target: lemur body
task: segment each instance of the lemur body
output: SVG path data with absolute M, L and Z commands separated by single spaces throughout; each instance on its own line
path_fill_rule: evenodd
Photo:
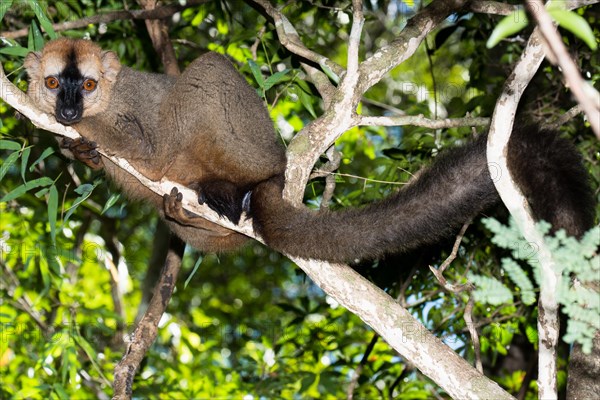
M 56 116 L 60 122 L 73 126 L 86 140 L 68 145 L 76 155 L 92 167 L 104 166 L 108 174 L 132 198 L 148 201 L 156 207 L 174 232 L 191 245 L 203 251 L 221 251 L 234 249 L 246 241 L 246 237 L 184 212 L 175 194 L 162 198 L 151 192 L 106 159 L 101 160 L 88 141 L 95 141 L 105 152 L 126 158 L 141 172 L 154 181 L 165 178 L 196 189 L 200 200 L 236 223 L 247 204 L 254 226 L 269 246 L 291 255 L 334 261 L 349 261 L 383 256 L 388 253 L 412 249 L 447 236 L 471 217 L 498 201 L 498 195 L 490 178 L 485 155 L 485 135 L 460 148 L 444 152 L 411 183 L 390 197 L 362 208 L 318 213 L 293 207 L 282 199 L 281 192 L 286 162 L 284 148 L 279 144 L 267 111 L 255 92 L 224 57 L 214 53 L 207 53 L 191 63 L 179 78 L 140 72 L 120 65 L 114 53 L 102 51 L 97 45 L 81 40 L 59 39 L 48 44 L 41 53 L 30 53 L 25 63 L 30 79 L 29 91 L 40 109 Z M 571 144 L 550 132 L 538 132 L 534 128 L 514 131 L 511 141 L 509 159 L 515 167 L 512 173 L 532 203 L 537 217 L 553 223 L 555 229 L 564 228 L 570 235 L 579 235 L 593 224 L 593 200 L 579 155 Z

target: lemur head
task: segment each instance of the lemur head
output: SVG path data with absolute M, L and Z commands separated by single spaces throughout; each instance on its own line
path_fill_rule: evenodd
M 111 91 L 121 67 L 116 54 L 109 51 L 102 51 L 100 47 L 90 41 L 62 38 L 48 42 L 41 52 L 33 52 L 28 54 L 25 60 L 24 65 L 28 73 L 29 81 L 28 93 L 41 111 L 52 114 L 62 124 L 69 125 L 77 123 L 84 117 L 95 115 L 103 111 L 108 107 Z

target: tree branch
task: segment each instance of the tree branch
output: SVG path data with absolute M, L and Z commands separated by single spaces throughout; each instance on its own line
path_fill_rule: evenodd
M 558 278 L 556 272 L 556 264 L 548 247 L 539 233 L 526 199 L 512 179 L 507 164 L 508 143 L 520 97 L 538 69 L 544 58 L 544 51 L 539 30 L 536 28 L 530 38 L 519 61 L 505 84 L 503 91 L 498 100 L 493 115 L 488 138 L 487 154 L 490 173 L 497 177 L 494 182 L 502 200 L 512 215 L 526 240 L 536 245 L 538 249 L 537 258 L 540 263 L 542 281 L 540 289 L 538 327 L 539 341 L 539 368 L 538 385 L 540 398 L 557 398 L 556 365 L 556 347 L 558 340 L 558 305 L 556 297 Z M 497 170 L 506 172 L 499 174 Z
M 447 118 L 443 119 L 430 119 L 421 115 L 415 116 L 402 116 L 392 117 L 370 116 L 357 116 L 357 125 L 364 126 L 402 126 L 407 125 L 425 127 L 433 129 L 451 128 L 455 127 L 474 126 L 487 126 L 490 122 L 490 118 L 484 117 Z
M 185 246 L 186 245 L 173 235 L 170 243 L 174 244 L 170 248 L 152 298 L 147 310 L 133 333 L 124 356 L 115 368 L 115 375 L 113 385 L 113 400 L 129 400 L 132 396 L 132 387 L 135 373 L 149 348 L 153 344 L 158 332 L 158 324 L 167 307 L 175 286 L 180 268 Z
M 168 31 L 168 22 L 164 19 L 146 19 L 145 24 L 155 50 L 161 59 L 165 74 L 172 76 L 176 76 L 180 74 L 180 71 L 174 49 Z M 138 0 L 138 2 L 142 8 L 149 11 L 158 9 L 157 4 L 157 0 Z

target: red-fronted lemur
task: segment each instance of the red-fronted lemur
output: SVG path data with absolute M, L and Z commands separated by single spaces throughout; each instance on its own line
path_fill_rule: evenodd
M 486 164 L 485 135 L 464 146 L 443 152 L 409 184 L 387 198 L 364 207 L 333 212 L 318 212 L 294 207 L 281 198 L 286 158 L 283 146 L 279 143 L 267 110 L 253 89 L 225 57 L 215 53 L 204 54 L 189 65 L 183 74 L 176 78 L 158 74 L 139 72 L 120 64 L 116 55 L 86 40 L 58 39 L 47 44 L 42 52 L 30 53 L 24 61 L 29 77 L 29 93 L 41 110 L 54 115 L 59 122 L 73 126 L 85 139 L 65 142 L 75 156 L 93 168 L 103 168 L 130 198 L 151 202 L 167 220 L 172 231 L 195 248 L 205 251 L 223 251 L 235 249 L 247 241 L 247 237 L 209 222 L 182 209 L 176 192 L 162 198 L 132 179 L 130 175 L 96 152 L 96 144 L 109 154 L 125 158 L 137 169 L 152 180 L 168 179 L 198 190 L 198 199 L 237 224 L 244 210 L 251 215 L 254 227 L 270 247 L 293 256 L 343 262 L 380 257 L 388 253 L 405 251 L 449 236 L 467 220 L 499 200 Z M 511 138 L 508 159 L 512 174 L 530 201 L 536 217 L 552 223 L 555 230 L 563 228 L 576 237 L 593 225 L 593 198 L 586 173 L 575 147 L 552 132 L 517 127 Z

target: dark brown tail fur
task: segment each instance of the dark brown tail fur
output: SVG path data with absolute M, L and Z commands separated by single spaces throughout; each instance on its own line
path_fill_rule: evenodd
M 455 233 L 458 228 L 472 217 L 499 201 L 499 197 L 488 172 L 485 150 L 487 135 L 483 135 L 467 145 L 444 152 L 412 182 L 393 195 L 364 207 L 333 212 L 317 212 L 292 206 L 281 198 L 282 178 L 278 177 L 261 183 L 253 191 L 250 208 L 255 229 L 270 247 L 290 255 L 337 262 L 349 262 L 366 259 L 376 259 L 386 254 L 407 251 L 426 244 L 432 244 Z M 536 217 L 552 223 L 555 229 L 564 228 L 569 234 L 578 236 L 593 225 L 593 198 L 579 154 L 572 144 L 558 136 L 555 132 L 541 131 L 533 126 L 515 130 L 509 144 L 509 165 L 515 179 L 530 200 Z

